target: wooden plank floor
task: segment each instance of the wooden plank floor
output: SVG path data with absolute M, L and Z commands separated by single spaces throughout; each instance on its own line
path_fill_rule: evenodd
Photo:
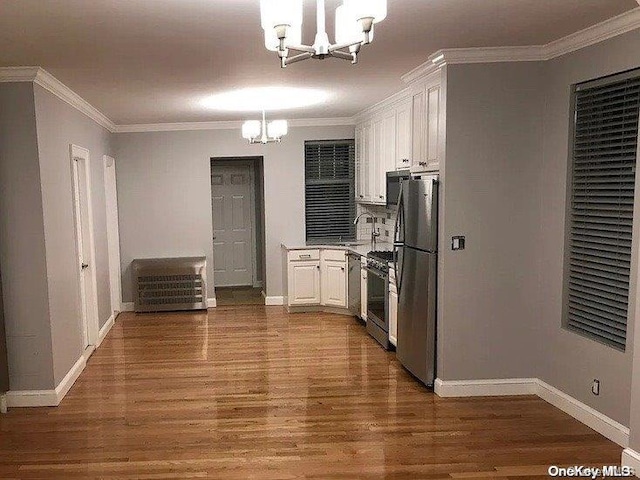
M 536 397 L 465 399 L 440 399 L 411 378 L 390 353 L 384 352 L 353 318 L 322 314 L 286 315 L 281 307 L 225 307 L 199 314 L 121 315 L 100 349 L 94 354 L 81 377 L 58 409 L 13 409 L 0 419 L 0 479 L 178 479 L 201 478 L 228 479 L 416 479 L 465 477 L 502 478 L 544 477 L 550 464 L 593 465 L 618 464 L 622 449 Z

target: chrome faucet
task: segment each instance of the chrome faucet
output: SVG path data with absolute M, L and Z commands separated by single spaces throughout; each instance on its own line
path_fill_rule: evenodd
M 372 220 L 372 224 L 371 243 L 372 249 L 375 249 L 376 239 L 381 235 L 378 228 L 376 230 L 376 217 L 371 214 L 372 213 L 367 212 L 363 212 L 355 218 L 353 223 L 356 227 L 361 218 L 364 216 L 369 216 Z

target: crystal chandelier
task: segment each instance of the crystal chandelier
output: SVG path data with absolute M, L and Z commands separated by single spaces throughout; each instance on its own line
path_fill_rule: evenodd
M 242 127 L 242 136 L 251 144 L 260 144 L 277 143 L 281 142 L 281 138 L 288 133 L 288 124 L 286 120 L 276 120 L 272 121 L 267 124 L 265 111 L 263 109 L 262 114 L 262 121 L 256 120 L 245 121 Z
M 282 69 L 288 65 L 311 58 L 322 59 L 334 57 L 351 61 L 352 64 L 356 64 L 361 47 L 372 42 L 375 24 L 385 19 L 387 14 L 387 0 L 345 0 L 335 11 L 335 44 L 330 43 L 326 30 L 325 0 L 317 0 L 317 32 L 313 46 L 302 45 L 303 0 L 261 0 L 261 23 L 265 36 L 265 47 L 271 51 L 278 52 Z M 300 53 L 290 56 L 292 50 Z

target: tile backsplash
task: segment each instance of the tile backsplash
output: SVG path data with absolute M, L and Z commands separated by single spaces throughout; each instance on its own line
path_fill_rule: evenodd
M 372 205 L 365 205 L 357 204 L 357 214 L 365 213 L 369 213 L 376 218 L 376 228 L 379 229 L 380 235 L 379 240 L 388 242 L 392 242 L 393 238 L 396 218 L 396 214 L 395 210 L 388 209 L 384 206 Z M 363 217 L 358 224 L 357 231 L 357 236 L 358 240 L 370 240 L 371 234 L 373 227 L 373 220 L 369 217 Z

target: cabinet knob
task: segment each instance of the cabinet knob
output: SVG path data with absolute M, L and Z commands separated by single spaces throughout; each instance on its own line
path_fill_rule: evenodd
M 340 268 L 342 269 L 340 270 L 345 271 L 345 268 L 343 267 Z
M 427 162 L 419 162 L 419 165 L 425 167 L 427 166 Z
M 317 269 L 319 270 L 320 269 L 320 265 L 317 265 Z
M 380 200 L 381 199 L 384 199 L 384 196 L 383 195 L 379 195 Z
M 409 159 L 402 159 L 402 162 L 405 163 L 409 163 Z

